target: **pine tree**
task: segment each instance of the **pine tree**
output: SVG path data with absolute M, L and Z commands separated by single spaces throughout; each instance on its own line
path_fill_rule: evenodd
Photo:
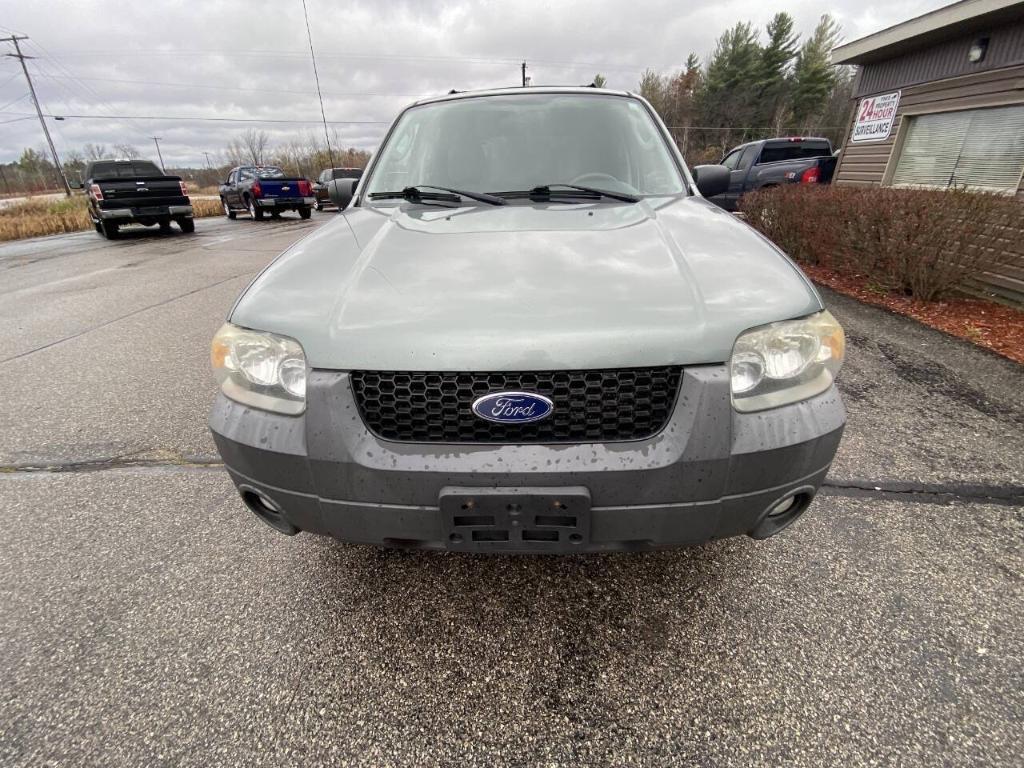
M 719 37 L 716 48 L 708 65 L 698 99 L 698 108 L 701 125 L 712 127 L 746 128 L 752 125 L 758 110 L 758 86 L 762 64 L 762 50 L 757 38 L 757 33 L 749 22 L 740 22 Z M 718 131 L 720 145 L 725 147 L 744 137 L 747 131 Z
M 831 62 L 831 51 L 841 40 L 841 29 L 829 14 L 823 14 L 812 36 L 803 45 L 798 53 L 791 78 L 792 86 L 791 108 L 794 124 L 802 130 L 813 128 L 815 123 L 826 110 L 828 100 L 837 83 L 837 73 Z
M 758 110 L 755 121 L 758 126 L 772 126 L 777 130 L 788 94 L 788 85 L 787 74 L 791 63 L 797 52 L 797 42 L 800 36 L 793 32 L 794 20 L 789 14 L 783 12 L 775 15 L 766 28 L 768 40 L 761 53 L 761 63 L 758 84 Z
M 598 88 L 604 88 L 607 82 L 605 77 L 600 74 L 596 74 L 592 81 L 593 85 Z

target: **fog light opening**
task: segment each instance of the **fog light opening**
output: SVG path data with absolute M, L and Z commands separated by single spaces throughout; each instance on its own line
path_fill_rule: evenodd
M 301 530 L 286 520 L 280 505 L 268 496 L 257 489 L 242 485 L 239 489 L 243 503 L 260 519 L 272 528 L 280 533 L 287 535 L 295 535 Z
M 817 490 L 809 485 L 801 488 L 793 489 L 781 498 L 773 502 L 766 508 L 755 527 L 749 534 L 753 539 L 764 539 L 780 532 L 801 517 L 809 506 Z

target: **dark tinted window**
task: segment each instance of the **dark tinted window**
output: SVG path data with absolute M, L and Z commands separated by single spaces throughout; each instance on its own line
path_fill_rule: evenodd
M 121 162 L 109 161 L 107 162 L 98 162 L 93 164 L 90 175 L 93 178 L 129 178 L 141 176 L 161 176 L 165 174 L 151 161 L 133 161 Z
M 766 144 L 760 156 L 759 164 L 798 159 L 827 156 L 831 154 L 828 144 L 824 142 L 787 142 L 783 144 Z
M 745 149 L 738 164 L 738 168 L 748 168 L 756 159 L 758 153 L 759 147 L 757 144 L 752 144 Z
M 332 179 L 359 178 L 362 173 L 362 169 L 346 168 L 337 168 L 332 170 Z

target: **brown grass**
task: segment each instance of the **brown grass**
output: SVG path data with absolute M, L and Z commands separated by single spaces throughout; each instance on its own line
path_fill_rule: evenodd
M 86 208 L 86 199 L 82 196 L 76 196 L 69 199 L 51 200 L 30 200 L 0 209 L 0 241 L 6 241 L 93 229 Z M 218 200 L 192 200 L 194 215 L 198 218 L 222 215 L 223 211 Z

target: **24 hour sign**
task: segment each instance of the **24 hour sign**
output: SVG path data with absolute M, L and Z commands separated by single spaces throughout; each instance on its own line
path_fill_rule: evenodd
M 862 99 L 858 107 L 858 112 L 851 139 L 855 143 L 860 142 L 884 140 L 889 137 L 899 103 L 900 91 L 892 93 Z

